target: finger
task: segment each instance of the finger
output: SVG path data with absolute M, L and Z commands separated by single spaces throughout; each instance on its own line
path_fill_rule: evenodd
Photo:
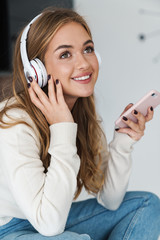
M 146 122 L 147 122 L 153 119 L 154 111 L 153 112 L 153 107 L 149 107 L 148 110 L 147 114 L 145 118 Z
M 43 105 L 35 93 L 32 87 L 30 87 L 32 86 L 28 84 L 29 87 L 28 90 L 32 103 L 43 112 L 44 110 L 44 106 Z
M 123 115 L 122 120 L 123 122 L 128 125 L 128 127 L 135 131 L 135 132 L 140 133 L 145 130 L 141 130 L 139 126 L 139 123 L 138 122 L 136 123 L 124 116 Z
M 140 133 L 142 134 L 136 132 L 133 130 L 129 128 L 121 128 L 117 130 L 117 132 L 127 134 L 134 140 L 137 141 L 144 135 L 144 133 Z
M 127 105 L 124 110 L 120 116 L 121 116 L 129 109 L 133 106 L 133 103 L 131 103 Z
M 41 102 L 44 106 L 48 105 L 49 100 L 47 96 L 37 83 L 33 77 L 33 81 L 31 83 L 31 87 Z
M 54 81 L 52 76 L 51 75 L 48 81 L 48 95 L 50 102 L 54 103 L 54 102 L 58 101 L 56 99 L 55 86 Z
M 64 97 L 61 83 L 57 78 L 56 81 L 56 87 L 57 99 L 58 103 L 60 103 L 64 102 Z
M 138 125 L 136 126 L 138 126 L 140 131 L 144 131 L 145 130 L 145 126 L 146 120 L 143 114 L 142 114 L 135 109 L 135 110 L 132 111 L 132 114 L 137 118 L 138 122 L 137 123 Z

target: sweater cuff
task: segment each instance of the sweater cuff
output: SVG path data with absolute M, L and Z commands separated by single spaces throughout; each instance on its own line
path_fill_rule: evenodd
M 113 148 L 113 146 L 120 150 L 124 152 L 131 152 L 133 149 L 133 145 L 138 141 L 133 140 L 131 137 L 126 134 L 122 133 L 119 133 L 115 131 L 114 133 L 114 137 L 111 143 L 110 142 L 110 146 L 112 146 Z
M 69 144 L 76 145 L 77 129 L 77 124 L 72 122 L 64 122 L 62 123 L 57 123 L 50 126 L 50 148 L 51 148 L 57 145 L 66 144 L 66 143 Z

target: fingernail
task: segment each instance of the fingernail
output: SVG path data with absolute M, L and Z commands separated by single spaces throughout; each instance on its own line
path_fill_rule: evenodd
M 30 88 L 31 86 L 31 84 L 29 83 L 27 83 L 27 87 Z
M 150 110 L 153 111 L 153 107 L 151 105 Z
M 33 80 L 31 76 L 29 76 L 28 79 L 31 83 Z
M 137 115 L 139 113 L 135 110 L 134 109 L 134 114 Z
M 120 128 L 116 128 L 115 131 L 118 131 L 119 129 Z
M 57 80 L 56 78 L 56 84 L 60 83 L 59 82 L 58 78 Z
M 47 79 L 48 81 L 51 77 L 50 73 L 47 77 Z
M 123 115 L 123 120 L 126 121 L 128 120 L 128 118 L 124 116 Z

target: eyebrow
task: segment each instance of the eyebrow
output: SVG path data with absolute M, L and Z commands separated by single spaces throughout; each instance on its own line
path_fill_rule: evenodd
M 64 44 L 65 45 L 61 45 L 56 48 L 54 52 L 60 49 L 67 48 L 73 48 L 73 46 L 72 45 L 68 45 Z M 94 43 L 93 41 L 89 39 L 90 40 L 85 41 L 83 44 L 83 46 L 87 45 L 89 43 L 95 44 Z

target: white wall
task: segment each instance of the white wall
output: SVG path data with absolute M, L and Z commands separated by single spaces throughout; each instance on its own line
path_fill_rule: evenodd
M 112 139 L 114 128 L 114 122 L 128 103 L 134 103 L 138 100 L 151 89 L 156 89 L 160 91 L 160 57 L 158 62 L 154 63 L 154 58 L 160 54 L 160 0 L 101 0 L 75 0 L 74 3 L 75 8 L 88 22 L 91 28 L 96 47 L 100 54 L 102 59 L 102 63 L 96 89 L 97 102 L 98 110 L 103 119 L 108 142 Z M 141 190 L 152 191 L 160 196 L 160 109 L 159 105 L 155 110 L 154 119 L 147 124 L 145 135 L 141 141 L 136 144 L 134 148 L 133 159 L 133 170 L 129 186 L 129 190 Z M 145 41 L 141 41 L 137 38 L 140 33 L 146 33 L 148 37 Z M 154 34 L 157 29 L 159 32 Z

